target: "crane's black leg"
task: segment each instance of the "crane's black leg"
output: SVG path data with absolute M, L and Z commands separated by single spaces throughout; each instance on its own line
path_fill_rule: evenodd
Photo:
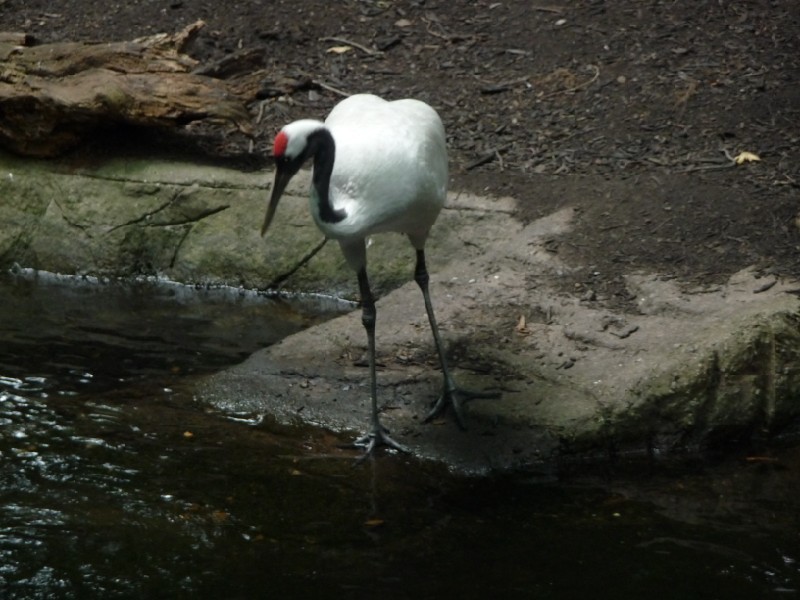
M 424 420 L 428 422 L 446 410 L 448 405 L 453 407 L 457 423 L 461 429 L 465 429 L 463 407 L 471 399 L 497 399 L 502 395 L 498 392 L 480 392 L 461 389 L 457 387 L 447 365 L 444 349 L 439 333 L 429 293 L 429 276 L 426 267 L 424 249 L 417 249 L 417 255 L 414 279 L 422 290 L 426 310 L 440 362 L 444 379 L 444 384 L 442 393 Z
M 365 456 L 371 454 L 377 446 L 384 445 L 403 452 L 409 452 L 406 448 L 391 438 L 388 434 L 388 430 L 380 423 L 377 402 L 377 387 L 375 357 L 375 335 L 376 313 L 375 302 L 369 286 L 366 268 L 361 268 L 358 272 L 358 278 L 362 307 L 362 322 L 366 330 L 368 341 L 368 354 L 370 385 L 371 411 L 371 431 L 354 442 L 354 446 L 365 447 Z

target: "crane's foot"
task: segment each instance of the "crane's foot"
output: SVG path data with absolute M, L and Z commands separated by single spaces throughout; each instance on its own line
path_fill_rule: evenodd
M 431 410 L 424 419 L 425 424 L 444 413 L 448 407 L 452 407 L 458 425 L 460 429 L 465 430 L 464 410 L 467 402 L 476 399 L 498 399 L 503 395 L 499 392 L 483 392 L 461 389 L 453 385 L 449 385 L 444 388 L 442 393 Z
M 380 424 L 370 432 L 356 439 L 349 447 L 365 449 L 363 456 L 359 458 L 359 462 L 363 461 L 369 456 L 373 455 L 376 449 L 383 446 L 396 450 L 403 453 L 411 453 L 407 448 L 388 435 L 389 431 Z

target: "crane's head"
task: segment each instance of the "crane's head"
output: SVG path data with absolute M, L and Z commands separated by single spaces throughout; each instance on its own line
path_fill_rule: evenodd
M 313 152 L 308 140 L 309 134 L 322 127 L 322 122 L 310 120 L 300 120 L 287 125 L 276 135 L 273 146 L 273 158 L 275 162 L 276 172 L 271 196 L 261 231 L 261 236 L 265 234 L 274 216 L 277 205 L 291 178 L 298 172 L 305 161 Z

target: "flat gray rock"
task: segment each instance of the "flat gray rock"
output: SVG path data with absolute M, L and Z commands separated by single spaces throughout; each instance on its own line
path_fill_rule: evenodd
M 564 457 L 614 451 L 668 452 L 775 433 L 797 421 L 800 411 L 800 317 L 795 282 L 757 277 L 754 271 L 742 270 L 724 284 L 700 288 L 660 274 L 630 271 L 625 277 L 626 289 L 635 300 L 635 310 L 613 309 L 592 294 L 571 295 L 563 281 L 586 264 L 570 264 L 551 251 L 552 240 L 569 241 L 574 215 L 569 207 L 528 223 L 518 221 L 516 200 L 453 192 L 430 237 L 428 255 L 433 301 L 457 380 L 465 387 L 502 391 L 502 400 L 475 401 L 468 406 L 468 432 L 461 432 L 448 417 L 425 425 L 421 420 L 438 394 L 441 379 L 420 292 L 412 280 L 413 250 L 403 237 L 389 234 L 372 238 L 368 252 L 371 280 L 379 294 L 377 327 L 379 403 L 392 434 L 415 453 L 472 473 L 552 464 Z M 317 250 L 322 240 L 307 211 L 308 172 L 294 180 L 265 240 L 258 235 L 270 185 L 271 173 L 249 173 L 182 162 L 113 159 L 93 165 L 20 160 L 0 154 L 0 219 L 0 259 L 7 269 L 13 264 L 56 272 L 122 277 L 146 273 L 188 283 L 223 284 L 264 289 L 277 284 L 292 291 L 320 291 L 355 298 L 355 279 L 332 242 Z M 196 396 L 224 410 L 275 415 L 281 422 L 305 421 L 354 436 L 366 429 L 368 418 L 364 333 L 357 310 L 257 352 L 242 364 L 197 382 Z

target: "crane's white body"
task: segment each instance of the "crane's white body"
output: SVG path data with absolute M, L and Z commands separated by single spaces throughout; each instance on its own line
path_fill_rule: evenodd
M 324 122 L 306 119 L 289 123 L 276 136 L 273 149 L 276 165 L 276 176 L 262 231 L 267 232 L 278 202 L 290 179 L 308 159 L 315 160 L 310 197 L 310 210 L 317 225 L 326 237 L 337 240 L 348 263 L 357 273 L 362 303 L 362 320 L 368 337 L 372 431 L 355 443 L 365 446 L 369 455 L 377 444 L 405 449 L 389 437 L 378 416 L 375 358 L 375 301 L 369 285 L 366 266 L 366 237 L 375 233 L 394 232 L 406 234 L 416 250 L 415 279 L 420 286 L 444 377 L 443 392 L 427 419 L 440 413 L 447 406 L 453 406 L 459 425 L 463 427 L 460 407 L 470 398 L 498 396 L 494 394 L 470 392 L 457 388 L 448 369 L 430 298 L 424 248 L 429 232 L 445 202 L 448 179 L 447 149 L 443 124 L 435 110 L 421 101 L 410 99 L 387 101 L 372 95 L 363 94 L 350 97 L 336 105 Z
M 436 111 L 421 101 L 410 99 L 387 101 L 373 95 L 361 94 L 349 97 L 335 106 L 324 123 L 334 140 L 335 154 L 329 189 L 329 200 L 334 211 L 343 211 L 346 217 L 336 222 L 326 221 L 320 214 L 321 201 L 316 187 L 312 185 L 310 195 L 310 211 L 319 229 L 329 238 L 339 241 L 348 261 L 356 271 L 363 265 L 363 252 L 359 248 L 364 238 L 372 234 L 391 231 L 406 234 L 416 249 L 423 248 L 429 232 L 445 202 L 448 179 L 447 151 L 444 128 Z M 324 125 L 318 121 L 305 119 L 287 125 L 284 129 L 288 137 L 287 154 L 296 156 L 304 145 L 309 134 Z
M 385 231 L 407 233 L 415 247 L 421 248 L 445 201 L 448 181 L 447 153 L 444 128 L 438 115 L 430 106 L 417 100 L 407 99 L 389 102 L 372 95 L 361 94 L 350 97 L 337 105 L 324 122 L 333 136 L 336 146 L 336 155 L 331 180 L 331 198 L 334 209 L 343 209 L 347 216 L 338 223 L 326 223 L 319 218 L 317 198 L 311 198 L 311 211 L 318 226 L 328 237 L 343 241 Z

